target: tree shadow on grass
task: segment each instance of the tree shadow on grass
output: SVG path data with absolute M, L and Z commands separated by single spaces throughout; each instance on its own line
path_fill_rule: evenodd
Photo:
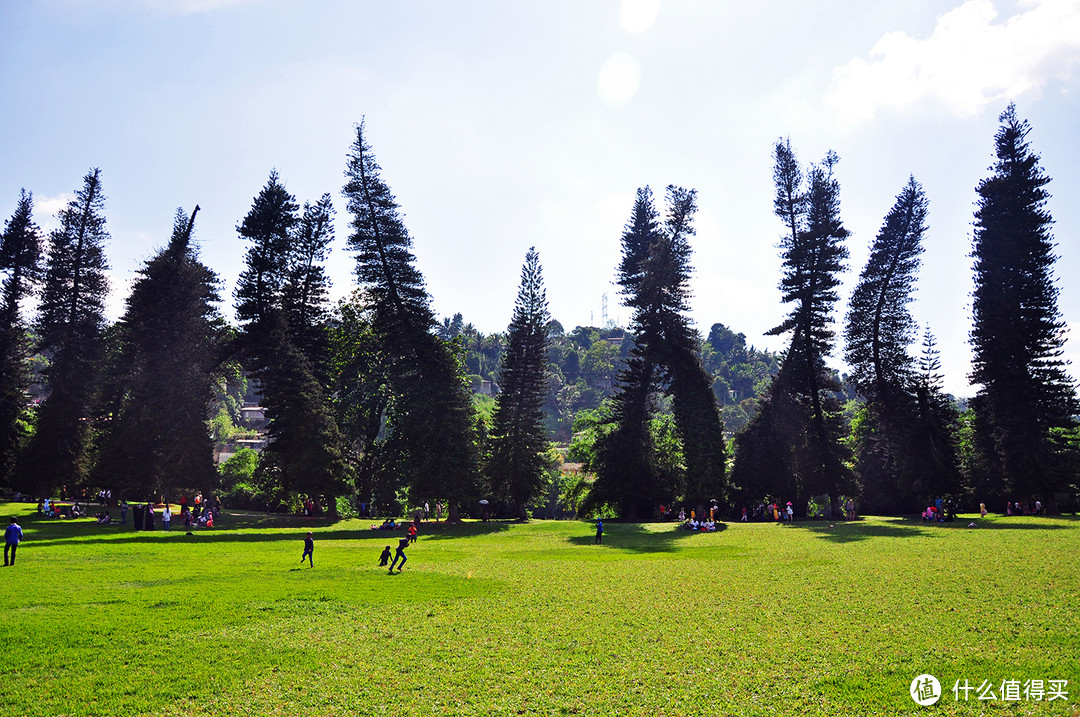
M 881 518 L 870 522 L 860 518 L 854 521 L 799 521 L 784 527 L 791 529 L 805 529 L 824 539 L 839 543 L 857 542 L 873 538 L 933 537 L 938 530 L 998 530 L 1002 529 L 1019 530 L 1061 530 L 1074 528 L 1080 520 L 1069 516 L 1055 516 L 1051 518 L 1040 518 L 1035 522 L 1007 519 L 986 519 L 957 516 L 953 522 L 935 523 L 923 522 L 918 515 Z M 976 528 L 969 527 L 973 521 Z
M 22 524 L 25 530 L 33 526 L 33 532 L 28 535 L 28 544 L 46 547 L 51 545 L 109 543 L 115 545 L 141 543 L 145 544 L 226 543 L 252 543 L 302 540 L 308 531 L 313 532 L 316 542 L 333 541 L 388 542 L 392 544 L 406 535 L 405 522 L 396 530 L 369 529 L 362 523 L 355 529 L 325 529 L 340 523 L 340 519 L 271 515 L 265 521 L 246 519 L 237 527 L 228 518 L 221 527 L 184 529 L 182 525 L 167 532 L 160 527 L 150 530 L 134 530 L 133 525 L 98 525 L 91 521 L 58 521 L 48 518 L 29 518 Z M 455 524 L 423 522 L 419 532 L 419 539 L 426 541 L 447 538 L 469 537 L 509 530 L 510 522 L 471 522 Z
M 494 520 L 487 521 L 465 521 L 457 523 L 439 523 L 425 522 L 421 524 L 420 535 L 427 540 L 449 539 L 485 535 L 508 532 L 513 525 L 520 524 L 516 521 Z
M 858 542 L 874 538 L 903 538 L 918 537 L 926 533 L 916 524 L 908 524 L 904 518 L 886 519 L 886 522 L 867 522 L 862 520 L 829 522 L 825 521 L 798 521 L 782 526 L 786 529 L 806 530 L 818 537 L 837 543 L 845 543 Z
M 677 523 L 664 524 L 666 529 L 659 531 L 650 530 L 645 526 L 654 524 L 607 522 L 604 527 L 603 543 L 596 545 L 594 524 L 586 523 L 592 530 L 588 535 L 572 536 L 566 540 L 574 545 L 623 550 L 639 553 L 656 553 L 671 552 L 686 545 L 686 541 L 703 536 L 700 531 L 683 530 L 676 528 Z M 716 533 L 723 532 L 728 526 L 723 523 L 717 523 Z

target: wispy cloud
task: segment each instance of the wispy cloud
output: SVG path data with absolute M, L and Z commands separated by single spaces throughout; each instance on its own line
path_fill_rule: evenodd
M 825 101 L 844 120 L 853 124 L 870 119 L 880 110 L 897 110 L 928 101 L 957 116 L 971 116 L 987 105 L 1040 93 L 1049 82 L 1069 79 L 1080 60 L 1080 0 L 1026 0 L 1023 11 L 1002 20 L 992 0 L 970 0 L 939 17 L 931 36 L 920 39 L 899 31 L 883 35 L 866 57 L 857 57 L 835 70 Z
M 34 221 L 47 233 L 59 227 L 59 223 L 56 217 L 57 213 L 67 205 L 75 196 L 71 193 L 64 193 L 54 197 L 49 197 L 37 195 L 33 196 L 34 207 L 33 214 Z

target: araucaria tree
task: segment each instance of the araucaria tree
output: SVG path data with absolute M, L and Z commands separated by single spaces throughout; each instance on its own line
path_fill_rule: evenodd
M 348 247 L 355 253 L 357 282 L 370 308 L 371 323 L 390 377 L 386 440 L 381 443 L 381 471 L 397 471 L 409 487 L 412 500 L 448 499 L 450 520 L 457 520 L 460 502 L 476 495 L 479 471 L 472 398 L 466 386 L 460 361 L 449 345 L 434 334 L 436 323 L 421 273 L 416 269 L 411 240 L 398 209 L 398 204 L 380 174 L 380 168 L 364 135 L 364 122 L 359 124 L 348 156 L 344 192 L 352 218 Z
M 829 493 L 833 517 L 839 517 L 839 495 L 853 491 L 855 485 L 840 438 L 845 431 L 839 403 L 834 393 L 839 387 L 824 365 L 833 343 L 832 314 L 847 252 L 843 242 L 849 234 L 840 220 L 839 183 L 832 171 L 839 158 L 830 151 L 821 165 L 811 165 L 805 179 L 789 142 L 779 139 L 774 148 L 775 213 L 784 222 L 785 232 L 781 240 L 783 272 L 780 284 L 783 302 L 794 305 L 785 321 L 768 333 L 774 335 L 791 332 L 791 342 L 759 414 L 740 439 L 736 455 L 734 481 L 749 491 L 748 498 L 769 494 L 778 499 L 788 495 L 800 506 L 814 493 Z
M 25 324 L 20 314 L 20 302 L 32 293 L 40 279 L 40 263 L 43 246 L 40 229 L 32 222 L 33 203 L 31 194 L 23 190 L 11 219 L 6 223 L 0 242 L 0 272 L 6 273 L 0 297 L 0 485 L 5 484 L 17 454 L 27 434 L 26 414 L 27 392 L 31 379 L 28 363 L 30 347 Z
M 854 426 L 857 449 L 857 468 L 864 490 L 863 509 L 913 512 L 928 495 L 955 491 L 956 464 L 948 465 L 947 456 L 956 456 L 944 446 L 928 453 L 923 422 L 918 416 L 931 396 L 932 387 L 923 376 L 916 375 L 909 347 L 916 338 L 916 326 L 909 312 L 922 252 L 928 206 L 922 187 L 911 177 L 896 199 L 877 236 L 850 301 L 845 332 L 846 356 L 858 392 L 865 399 Z
M 343 443 L 331 406 L 325 366 L 328 350 L 327 280 L 322 266 L 333 238 L 332 207 L 329 195 L 324 195 L 315 205 L 305 204 L 303 214 L 298 218 L 298 205 L 274 170 L 237 230 L 241 237 L 249 241 L 245 268 L 236 287 L 236 309 L 241 328 L 241 350 L 263 392 L 263 404 L 269 420 L 269 444 L 261 456 L 258 469 L 266 479 L 288 491 L 326 497 L 329 511 L 337 511 L 334 496 L 344 491 L 347 472 Z
M 496 398 L 489 438 L 490 454 L 487 460 L 487 472 L 493 491 L 513 504 L 520 520 L 528 520 L 527 505 L 543 488 L 545 461 L 542 454 L 548 443 L 544 408 L 548 395 L 547 325 L 550 320 L 538 253 L 530 247 L 521 274 L 521 281 L 508 334 L 507 348 L 499 374 L 500 391 Z
M 630 327 L 634 342 L 612 401 L 611 425 L 599 436 L 596 447 L 597 479 L 590 496 L 591 505 L 613 504 L 629 520 L 647 517 L 660 503 L 680 499 L 697 506 L 701 513 L 707 500 L 726 498 L 725 451 L 722 425 L 709 379 L 701 364 L 699 342 L 685 314 L 689 310 L 690 238 L 694 233 L 692 220 L 697 208 L 695 191 L 669 185 L 666 195 L 668 212 L 661 221 L 650 188 L 639 188 L 631 217 L 623 232 L 619 282 L 627 304 L 633 311 Z M 661 397 L 670 397 L 678 445 L 664 439 L 666 422 L 657 415 Z
M 213 447 L 207 429 L 207 409 L 212 393 L 212 374 L 221 356 L 221 319 L 214 305 L 218 300 L 216 275 L 198 259 L 192 238 L 197 206 L 189 218 L 178 208 L 170 243 L 144 264 L 126 302 L 126 311 L 110 334 L 111 344 L 105 406 L 110 417 L 95 470 L 96 482 L 140 500 L 148 496 L 173 498 L 182 490 L 202 489 L 214 485 Z
M 90 428 L 95 415 L 103 354 L 104 303 L 107 292 L 106 263 L 103 246 L 109 238 L 105 225 L 104 202 L 99 169 L 94 168 L 85 176 L 83 185 L 64 209 L 58 213 L 59 227 L 50 234 L 43 290 L 36 323 L 40 351 L 52 362 L 46 374 L 50 394 L 39 408 L 35 432 L 21 456 L 19 475 L 20 485 L 30 492 L 46 494 L 57 485 L 75 486 L 84 479 L 89 466 Z
M 1030 126 L 1018 117 L 1012 104 L 999 116 L 1000 125 L 995 137 L 996 157 L 991 176 L 979 183 L 973 250 L 975 278 L 971 340 L 974 353 L 971 381 L 980 387 L 973 402 L 979 471 L 1000 500 L 1040 498 L 1050 511 L 1056 508 L 1055 494 L 1076 476 L 1068 470 L 1076 455 L 1075 435 L 1077 407 L 1074 387 L 1062 359 L 1065 325 L 1057 306 L 1058 290 L 1052 271 L 1056 260 L 1045 186 L 1050 183 L 1028 141 Z

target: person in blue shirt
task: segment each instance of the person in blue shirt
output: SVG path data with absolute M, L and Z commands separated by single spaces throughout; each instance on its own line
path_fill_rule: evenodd
M 4 566 L 14 565 L 15 561 L 17 547 L 23 537 L 22 527 L 17 524 L 17 518 L 12 517 L 10 524 L 7 528 L 5 534 Z M 10 554 L 10 563 L 9 560 L 9 552 Z
M 596 528 L 596 533 L 595 544 L 602 544 L 603 526 L 602 519 L 597 519 Z

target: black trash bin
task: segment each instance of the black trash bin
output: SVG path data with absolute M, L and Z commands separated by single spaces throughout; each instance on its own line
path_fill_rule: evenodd
M 139 504 L 132 507 L 133 526 L 135 530 L 143 530 L 144 514 L 145 508 Z

